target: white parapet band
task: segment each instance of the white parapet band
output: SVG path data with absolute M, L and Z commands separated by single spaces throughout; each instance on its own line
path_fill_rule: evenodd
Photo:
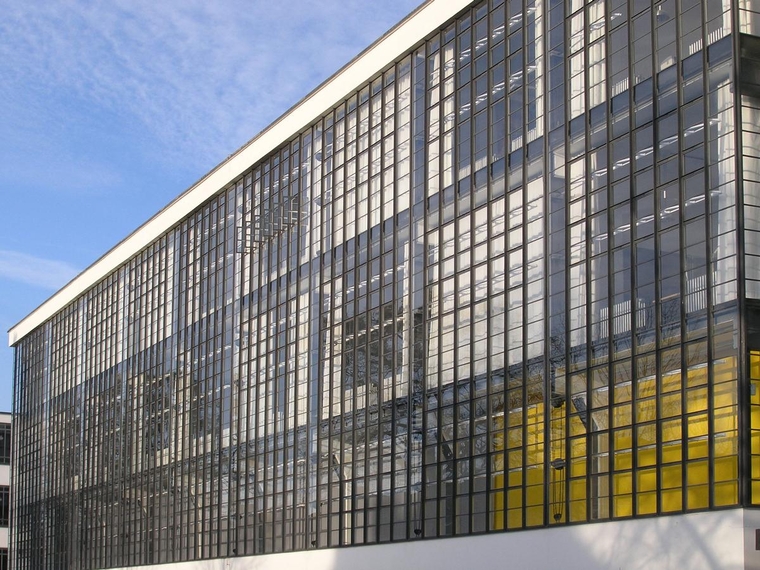
M 240 569 L 281 570 L 300 568 L 312 570 L 385 570 L 389 569 L 440 570 L 468 568 L 592 570 L 670 570 L 674 569 L 707 570 L 721 569 L 740 570 L 759 567 L 760 551 L 755 551 L 755 531 L 760 519 L 760 513 L 751 510 L 733 509 L 719 511 L 612 521 L 473 536 L 340 548 L 162 564 L 154 567 L 163 570 L 236 570 Z

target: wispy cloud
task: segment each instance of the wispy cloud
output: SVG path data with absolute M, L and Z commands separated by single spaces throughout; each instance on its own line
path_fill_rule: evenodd
M 42 258 L 11 250 L 0 250 L 0 277 L 34 286 L 43 289 L 56 290 L 63 286 L 79 273 L 78 269 L 64 262 Z
M 167 157 L 213 164 L 240 146 L 416 6 L 419 0 L 390 0 L 379 3 L 367 0 L 342 0 L 270 2 L 266 0 L 214 2 L 187 0 L 179 4 L 149 0 L 96 0 L 91 2 L 10 0 L 3 3 L 3 16 L 0 20 L 0 104 L 21 107 L 43 115 L 52 111 L 46 106 L 52 92 L 58 100 L 67 98 L 92 105 L 94 121 L 99 109 L 118 114 L 152 139 L 159 140 Z M 55 129 L 68 118 L 50 115 L 46 128 Z

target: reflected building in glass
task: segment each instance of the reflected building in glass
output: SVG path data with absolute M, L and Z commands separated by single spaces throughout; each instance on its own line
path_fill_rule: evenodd
M 190 569 L 258 564 L 263 568 L 407 567 L 436 568 L 510 562 L 517 567 L 745 568 L 757 563 L 760 495 L 760 4 L 753 0 L 486 0 L 431 0 L 11 330 L 15 356 L 12 568 L 96 568 L 167 564 Z

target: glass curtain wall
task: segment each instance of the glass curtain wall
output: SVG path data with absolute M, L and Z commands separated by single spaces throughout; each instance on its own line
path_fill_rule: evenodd
M 13 512 L 18 566 L 114 567 L 469 534 L 739 505 L 737 217 L 731 3 L 690 1 L 492 0 L 475 4 L 353 93 L 16 346 L 15 392 L 16 492 Z

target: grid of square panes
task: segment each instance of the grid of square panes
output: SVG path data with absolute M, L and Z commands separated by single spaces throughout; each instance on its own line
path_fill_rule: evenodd
M 747 299 L 760 299 L 760 82 L 756 77 L 756 70 L 760 68 L 760 38 L 741 34 L 740 41 L 741 59 L 740 63 L 741 75 L 740 85 L 741 95 L 741 142 L 743 193 L 744 247 L 744 277 Z
M 749 447 L 750 455 L 750 472 L 751 476 L 750 491 L 750 500 L 751 504 L 756 505 L 760 504 L 760 350 L 750 350 L 749 355 L 749 389 L 750 413 L 749 417 L 750 443 Z
M 261 162 L 17 346 L 15 411 L 19 419 L 15 546 L 21 569 L 40 559 L 85 568 L 123 566 L 444 536 L 738 505 L 736 214 L 730 7 L 691 1 L 492 0 L 474 5 Z
M 43 442 L 45 419 L 45 367 L 48 361 L 46 336 L 51 325 L 47 324 L 27 336 L 15 349 L 14 381 L 15 385 L 13 408 L 16 429 L 12 431 L 14 455 L 13 462 L 14 502 L 11 506 L 10 516 L 13 528 L 14 556 L 21 560 L 28 559 L 36 554 L 47 538 L 46 534 L 54 531 L 39 524 L 40 510 L 47 500 L 43 458 L 52 453 Z M 23 447 L 17 444 L 24 440 Z M 23 380 L 23 386 L 19 385 L 19 380 Z M 25 434 L 22 440 L 19 434 Z M 63 502 L 62 498 L 55 502 Z

